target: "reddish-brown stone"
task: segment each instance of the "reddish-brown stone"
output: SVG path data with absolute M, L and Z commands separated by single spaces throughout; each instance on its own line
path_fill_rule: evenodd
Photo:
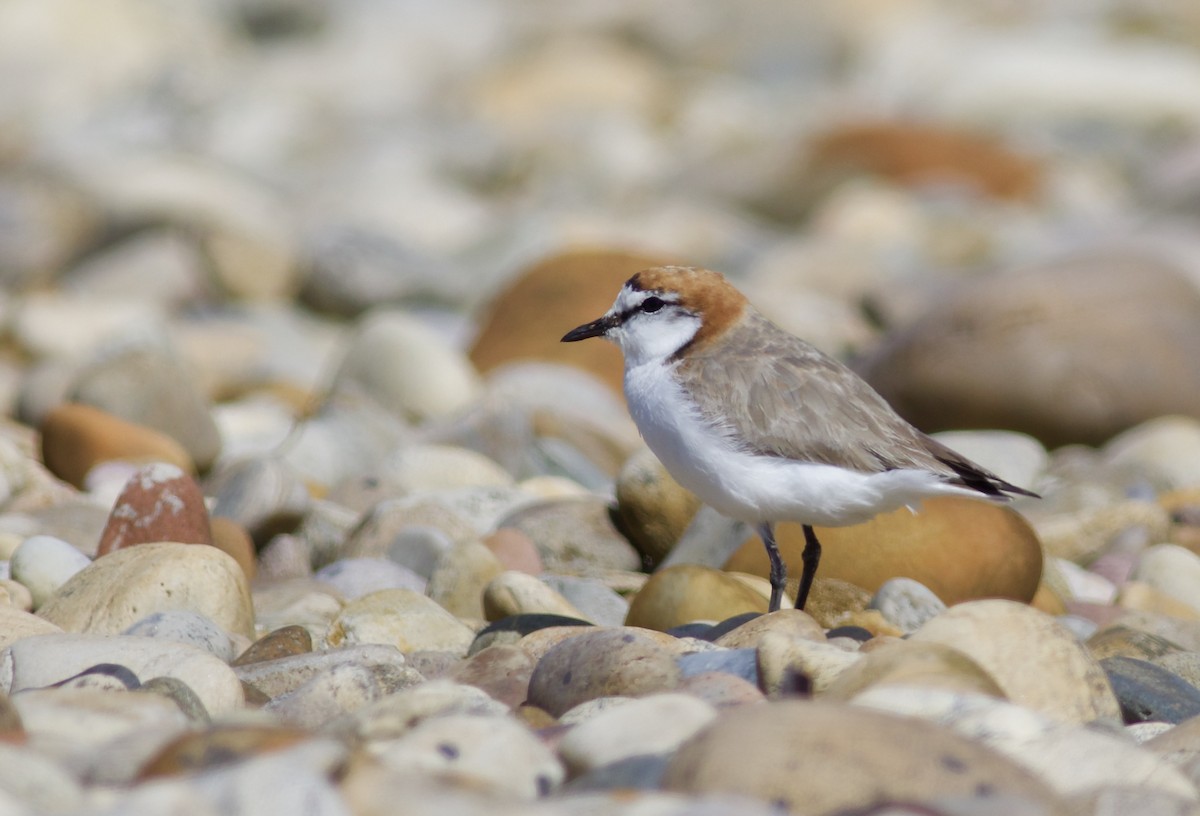
M 202 491 L 194 479 L 174 465 L 156 463 L 142 468 L 129 480 L 115 503 L 100 540 L 98 556 L 138 544 L 162 541 L 213 545 L 213 537 Z

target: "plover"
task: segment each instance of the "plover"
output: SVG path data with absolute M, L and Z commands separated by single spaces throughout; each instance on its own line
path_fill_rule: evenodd
M 757 526 L 770 562 L 771 612 L 780 607 L 787 571 L 774 540 L 774 522 L 801 522 L 806 542 L 796 607 L 804 608 L 822 552 L 812 526 L 849 526 L 906 505 L 913 510 L 923 498 L 949 494 L 1006 502 L 1012 495 L 1037 495 L 1004 480 L 923 433 L 901 418 L 878 393 L 847 367 L 767 320 L 719 273 L 700 268 L 667 266 L 643 270 L 627 280 L 608 313 L 565 334 L 564 343 L 602 336 L 616 342 L 624 355 L 624 387 L 628 408 L 644 440 L 676 480 L 722 514 Z

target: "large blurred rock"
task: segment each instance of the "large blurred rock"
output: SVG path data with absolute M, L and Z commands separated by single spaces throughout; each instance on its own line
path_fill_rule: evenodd
M 1200 398 L 1200 293 L 1178 271 L 1146 255 L 1083 255 L 982 278 L 951 292 L 912 324 L 894 334 L 861 368 L 861 372 L 905 417 L 926 431 L 956 428 L 1005 428 L 1030 433 L 1051 447 L 1069 443 L 1098 443 L 1135 424 L 1168 413 L 1195 414 Z
M 873 592 L 891 578 L 902 577 L 914 578 L 936 593 L 947 605 L 978 598 L 1001 597 L 1028 602 L 1036 591 L 1042 572 L 1042 547 L 1029 523 L 1011 508 L 965 498 L 941 497 L 924 501 L 918 514 L 903 508 L 877 516 L 866 523 L 844 527 L 815 529 L 823 550 L 818 576 L 844 580 Z M 776 527 L 776 540 L 789 570 L 789 580 L 799 579 L 802 569 L 801 554 L 805 546 L 801 525 L 783 522 Z M 755 535 L 730 558 L 725 569 L 767 576 L 768 568 L 764 547 Z
M 496 295 L 487 306 L 480 318 L 480 330 L 470 351 L 470 358 L 480 370 L 486 372 L 504 363 L 530 358 L 566 363 L 591 371 L 619 391 L 622 383 L 623 365 L 619 351 L 611 343 L 599 342 L 565 345 L 559 341 L 568 330 L 600 316 L 610 308 L 622 284 L 638 270 L 671 262 L 660 257 L 618 250 L 601 249 L 572 251 L 549 257 L 518 274 L 508 288 Z

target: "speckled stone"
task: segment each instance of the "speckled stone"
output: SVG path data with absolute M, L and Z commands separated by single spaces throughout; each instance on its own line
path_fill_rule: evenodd
M 100 540 L 98 555 L 104 555 L 119 549 L 149 542 L 175 541 L 192 544 L 212 544 L 212 535 L 203 494 L 194 479 L 173 465 L 157 463 L 142 468 L 130 478 L 114 506 Z
M 440 650 L 465 655 L 474 637 L 474 631 L 426 596 L 406 589 L 380 590 L 348 603 L 331 622 L 325 640 L 330 647 L 338 648 L 353 644 L 377 643 L 391 645 L 403 652 L 423 650 Z

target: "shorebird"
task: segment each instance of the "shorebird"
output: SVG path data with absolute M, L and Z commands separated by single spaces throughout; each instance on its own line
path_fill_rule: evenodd
M 952 494 L 1005 502 L 1015 495 L 1037 496 L 1004 480 L 911 426 L 870 386 L 846 366 L 769 321 L 719 273 L 694 267 L 666 266 L 639 271 L 625 283 L 608 313 L 565 334 L 564 343 L 600 336 L 616 342 L 624 356 L 624 387 L 628 408 L 645 442 L 679 483 L 722 514 L 755 526 L 764 544 L 770 564 L 770 612 L 780 608 L 787 572 L 774 538 L 774 524 L 782 520 L 802 523 L 805 540 L 796 608 L 804 609 L 820 559 L 821 547 L 812 527 L 852 525 L 903 506 L 914 510 L 927 497 Z

